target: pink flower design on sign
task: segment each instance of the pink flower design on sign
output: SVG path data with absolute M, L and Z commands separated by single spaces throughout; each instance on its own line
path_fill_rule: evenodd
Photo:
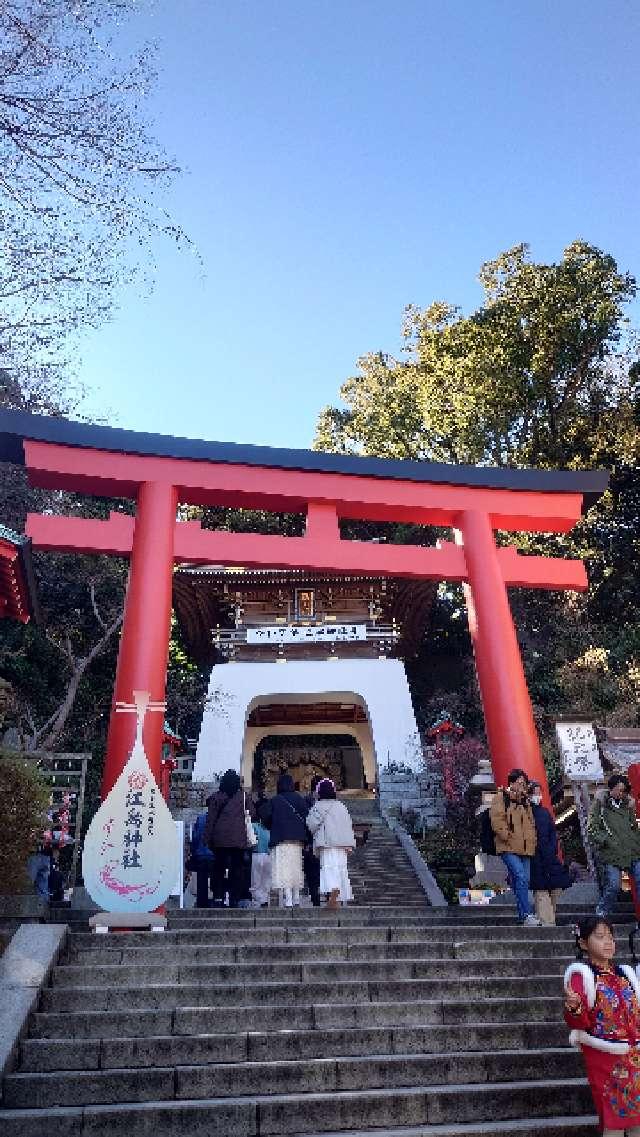
M 142 790 L 148 781 L 148 776 L 143 772 L 139 771 L 135 771 L 129 775 L 127 781 L 130 788 L 136 790 Z
M 159 880 L 152 884 L 146 882 L 142 882 L 138 884 L 127 884 L 118 879 L 113 875 L 113 871 L 117 866 L 118 861 L 113 861 L 105 865 L 99 873 L 99 878 L 106 887 L 121 896 L 134 896 L 140 898 L 146 895 L 152 895 L 157 889 L 159 885 Z

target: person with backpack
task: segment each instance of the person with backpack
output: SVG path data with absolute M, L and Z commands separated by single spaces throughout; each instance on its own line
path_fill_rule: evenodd
M 243 892 L 244 853 L 247 846 L 246 802 L 240 778 L 236 770 L 228 769 L 221 779 L 218 791 L 209 798 L 208 811 L 204 832 L 204 841 L 214 854 L 212 886 L 214 907 L 220 908 L 224 906 L 224 894 L 228 890 L 230 908 L 237 908 Z M 229 879 L 225 887 L 225 874 Z
M 531 861 L 536 851 L 537 837 L 532 808 L 528 798 L 528 777 L 522 769 L 516 768 L 509 772 L 506 788 L 498 788 L 490 806 L 489 815 L 494 837 L 496 853 L 500 856 L 507 870 L 509 880 L 515 896 L 519 922 L 524 925 L 539 927 L 543 923 L 533 913 L 529 899 Z
M 588 820 L 588 835 L 593 846 L 601 877 L 601 895 L 596 911 L 599 916 L 607 917 L 613 909 L 620 889 L 622 870 L 627 870 L 634 880 L 638 896 L 640 896 L 640 830 L 637 825 L 635 804 L 630 795 L 630 783 L 624 775 L 617 773 L 609 778 L 606 790 L 600 790 L 596 795 Z

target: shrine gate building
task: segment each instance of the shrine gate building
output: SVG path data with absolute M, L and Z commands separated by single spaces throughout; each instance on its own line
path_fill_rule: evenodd
M 355 575 L 343 576 L 299 570 L 230 569 L 219 566 L 179 567 L 174 576 L 174 606 L 187 650 L 204 668 L 212 667 L 194 773 L 195 781 L 209 781 L 229 765 L 231 755 L 238 754 L 245 787 L 273 792 L 277 770 L 287 768 L 305 791 L 314 775 L 331 776 L 340 789 L 372 788 L 376 783 L 378 763 L 420 767 L 421 746 L 402 659 L 415 655 L 424 637 L 436 590 L 435 582 Z

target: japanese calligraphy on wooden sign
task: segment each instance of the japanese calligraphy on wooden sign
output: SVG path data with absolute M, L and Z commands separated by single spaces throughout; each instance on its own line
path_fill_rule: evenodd
M 305 626 L 294 625 L 274 626 L 266 626 L 251 628 L 247 628 L 247 644 L 291 644 L 311 642 L 324 642 L 328 643 L 366 640 L 367 636 L 366 624 L 322 624 Z
M 120 776 L 93 819 L 86 836 L 83 853 L 83 874 L 85 885 L 94 901 L 108 912 L 150 912 L 165 901 L 175 884 L 178 859 L 178 838 L 173 820 L 151 771 L 142 741 L 142 727 L 149 703 L 149 693 L 134 692 L 134 706 L 130 709 L 137 714 L 137 730 L 132 752 Z
M 592 724 L 564 722 L 556 724 L 556 736 L 566 777 L 573 781 L 582 782 L 601 781 L 604 777 L 596 736 Z

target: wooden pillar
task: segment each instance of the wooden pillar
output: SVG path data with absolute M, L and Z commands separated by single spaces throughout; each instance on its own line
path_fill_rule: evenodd
M 541 784 L 544 804 L 551 809 L 547 779 L 510 606 L 499 562 L 491 523 L 487 513 L 469 510 L 459 514 L 455 541 L 463 546 L 469 582 L 464 587 L 470 628 L 494 776 L 497 785 L 504 785 L 509 771 L 516 766 L 522 768 L 529 778 Z
M 174 537 L 177 503 L 177 489 L 163 483 L 149 482 L 141 485 L 139 491 L 123 623 L 102 784 L 103 800 L 124 768 L 133 744 L 136 722 L 135 713 L 116 713 L 115 702 L 132 703 L 134 690 L 148 691 L 152 702 L 164 702 L 171 620 Z M 149 711 L 145 719 L 144 744 L 152 771 L 159 786 L 161 781 L 163 713 Z

